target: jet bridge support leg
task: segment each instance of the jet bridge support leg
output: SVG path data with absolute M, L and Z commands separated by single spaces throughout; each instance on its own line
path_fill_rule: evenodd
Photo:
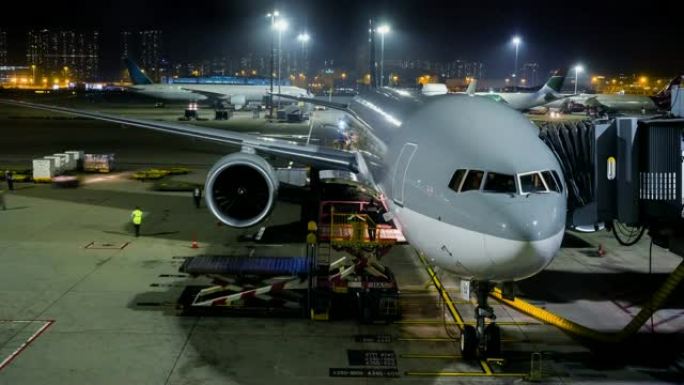
M 486 281 L 475 282 L 477 302 L 477 306 L 475 310 L 476 322 L 476 326 L 466 325 L 465 324 L 461 338 L 461 351 L 465 359 L 473 358 L 477 356 L 484 357 L 495 357 L 500 355 L 501 351 L 501 344 L 500 327 L 493 321 L 496 319 L 493 308 L 488 305 L 488 296 L 494 285 Z M 492 321 L 488 324 L 486 323 L 487 319 Z

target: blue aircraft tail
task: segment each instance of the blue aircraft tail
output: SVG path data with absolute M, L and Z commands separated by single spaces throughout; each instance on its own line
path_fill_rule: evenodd
M 134 85 L 140 85 L 153 84 L 152 80 L 129 58 L 125 58 L 124 61 L 127 67 L 131 80 Z

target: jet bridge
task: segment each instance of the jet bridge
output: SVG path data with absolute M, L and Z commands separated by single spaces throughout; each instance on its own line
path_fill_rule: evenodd
M 541 125 L 540 137 L 557 156 L 565 176 L 568 196 L 568 227 L 580 231 L 594 231 L 604 227 L 611 228 L 619 243 L 628 246 L 636 244 L 647 229 L 652 242 L 684 258 L 684 119 L 669 117 L 655 117 L 644 119 L 621 117 L 615 119 L 577 122 L 554 122 Z M 684 259 L 654 293 L 638 314 L 620 332 L 606 334 L 583 326 L 517 299 L 508 299 L 498 290 L 491 295 L 510 306 L 579 336 L 605 342 L 620 342 L 636 333 L 651 315 L 663 305 L 674 290 L 684 279 Z
M 558 158 L 565 175 L 568 192 L 568 227 L 579 230 L 599 229 L 604 225 L 612 229 L 620 242 L 624 244 L 634 244 L 644 229 L 648 231 L 654 243 L 684 257 L 684 180 L 683 176 L 684 134 L 684 119 L 660 117 L 645 119 L 621 117 L 609 120 L 548 123 L 541 126 L 540 136 Z

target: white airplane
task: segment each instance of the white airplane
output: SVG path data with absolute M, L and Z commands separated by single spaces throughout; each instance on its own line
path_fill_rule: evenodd
M 679 85 L 683 76 L 676 76 L 661 90 L 653 95 L 617 94 L 589 94 L 583 93 L 576 95 L 569 95 L 565 98 L 548 103 L 545 107 L 568 111 L 572 111 L 574 105 L 578 105 L 582 107 L 593 108 L 606 112 L 613 113 L 622 113 L 647 112 L 652 113 L 660 110 L 663 111 L 669 110 L 670 106 L 670 93 L 673 85 Z
M 229 103 L 236 109 L 240 109 L 248 104 L 261 104 L 269 95 L 270 90 L 269 86 L 255 85 L 207 84 L 156 84 L 130 59 L 126 58 L 125 60 L 133 86 L 128 88 L 134 92 L 161 100 L 191 102 L 210 100 Z M 280 92 L 284 95 L 303 97 L 309 97 L 312 95 L 304 89 L 292 86 L 280 86 Z M 278 97 L 274 97 L 274 102 L 278 102 Z
M 464 95 L 441 95 L 431 96 L 386 88 L 379 89 L 372 87 L 354 97 L 348 105 L 299 97 L 299 101 L 327 106 L 344 112 L 351 128 L 360 139 L 358 149 L 349 151 L 299 144 L 224 130 L 167 122 L 144 120 L 88 111 L 14 101 L 0 101 L 7 104 L 78 115 L 116 123 L 240 147 L 242 151 L 225 156 L 210 169 L 205 182 L 205 199 L 212 214 L 226 225 L 241 228 L 254 226 L 267 218 L 276 203 L 279 181 L 273 168 L 262 155 L 279 157 L 310 166 L 315 170 L 339 170 L 352 173 L 376 192 L 388 206 L 387 218 L 399 223 L 407 240 L 436 266 L 459 277 L 473 282 L 477 294 L 476 327 L 465 325 L 461 340 L 461 349 L 465 357 L 499 355 L 501 347 L 500 330 L 494 321 L 494 311 L 487 303 L 487 296 L 495 283 L 516 281 L 536 274 L 551 262 L 559 250 L 565 229 L 567 189 L 558 160 L 538 136 L 538 129 L 520 113 L 492 100 Z M 375 67 L 371 65 L 371 84 L 376 84 Z M 371 47 L 374 47 L 374 29 L 370 26 Z
M 509 105 L 510 107 L 519 111 L 525 111 L 540 106 L 545 105 L 553 101 L 565 98 L 565 95 L 559 94 L 565 78 L 565 72 L 561 71 L 560 73 L 551 77 L 547 82 L 537 89 L 527 89 L 523 91 L 515 92 L 496 92 L 492 91 L 486 92 L 471 92 L 471 94 L 482 97 L 487 97 L 499 102 Z M 475 79 L 470 82 L 469 88 L 474 84 L 477 80 Z

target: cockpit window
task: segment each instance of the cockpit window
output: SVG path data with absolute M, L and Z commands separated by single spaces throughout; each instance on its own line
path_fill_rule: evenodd
M 551 171 L 556 180 L 559 190 L 559 192 L 563 192 L 563 186 L 562 181 L 558 173 L 554 170 Z
M 475 190 L 479 190 L 481 186 L 484 174 L 484 172 L 479 170 L 469 170 L 466 176 L 463 184 L 461 190 L 462 192 L 467 191 Z
M 449 184 L 449 188 L 457 192 L 459 191 L 461 185 L 467 170 L 463 169 L 458 169 L 454 174 L 451 179 Z
M 556 178 L 552 175 L 551 171 L 544 171 L 543 170 L 542 175 L 548 187 L 551 191 L 554 191 L 559 193 L 561 192 L 561 188 L 559 187 L 559 183 Z
M 516 189 L 514 176 L 510 175 L 488 172 L 486 175 L 483 190 L 484 192 L 505 193 L 516 193 Z
M 545 192 L 547 191 L 546 187 L 540 173 L 535 172 L 533 173 L 524 174 L 519 176 L 520 179 L 521 193 L 526 194 L 528 193 Z

